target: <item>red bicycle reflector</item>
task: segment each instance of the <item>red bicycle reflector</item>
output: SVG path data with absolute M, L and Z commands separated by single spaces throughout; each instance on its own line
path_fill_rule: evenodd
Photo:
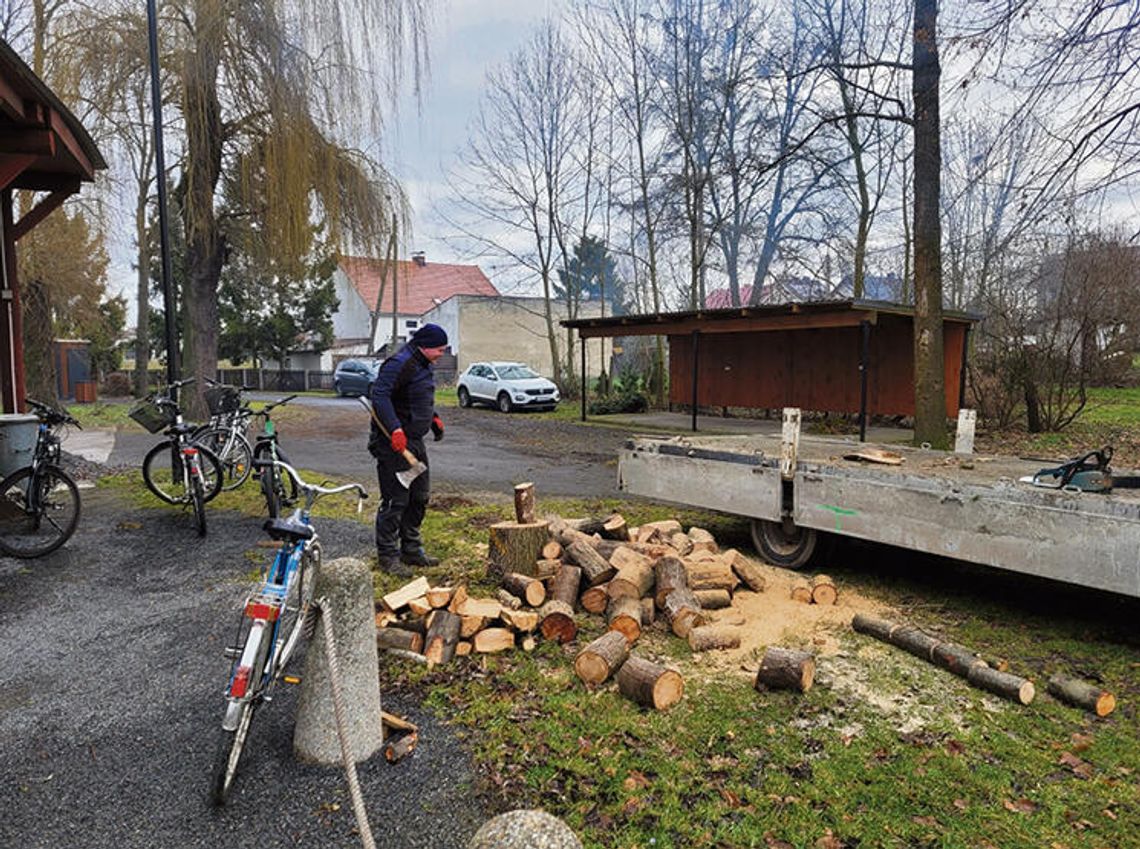
M 183 455 L 188 456 L 196 456 L 198 453 L 198 449 L 193 447 L 186 447 L 182 449 Z
M 248 688 L 251 672 L 251 667 L 243 666 L 237 669 L 231 684 L 230 695 L 234 698 L 242 698 L 246 693 Z
M 257 601 L 251 601 L 246 604 L 245 612 L 248 617 L 255 620 L 263 620 L 267 622 L 273 622 L 278 618 L 280 611 L 279 607 L 265 602 Z

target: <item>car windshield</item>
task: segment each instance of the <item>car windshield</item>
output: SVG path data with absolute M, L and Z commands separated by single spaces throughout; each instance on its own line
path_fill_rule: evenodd
M 540 377 L 537 373 L 523 365 L 509 365 L 496 368 L 500 379 L 509 380 L 526 379 Z

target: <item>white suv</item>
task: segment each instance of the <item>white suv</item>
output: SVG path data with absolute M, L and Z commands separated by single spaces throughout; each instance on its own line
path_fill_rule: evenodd
M 471 364 L 459 378 L 457 391 L 459 406 L 468 407 L 476 403 L 487 403 L 495 406 L 502 412 L 507 413 L 518 408 L 533 408 L 554 409 L 560 399 L 559 391 L 554 383 L 542 377 L 524 364 L 515 362 L 485 362 Z

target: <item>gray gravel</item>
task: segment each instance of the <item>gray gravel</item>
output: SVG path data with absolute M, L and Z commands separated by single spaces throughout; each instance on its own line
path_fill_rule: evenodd
M 222 692 L 227 665 L 221 651 L 234 628 L 255 561 L 271 552 L 252 548 L 261 535 L 258 520 L 218 511 L 209 512 L 209 537 L 199 540 L 186 513 L 130 507 L 107 491 L 84 489 L 80 530 L 62 550 L 33 562 L 0 557 L 0 847 L 18 849 L 75 845 L 122 848 L 253 846 L 359 847 L 343 771 L 297 764 L 291 753 L 297 688 L 284 685 L 258 713 L 229 806 L 219 811 L 208 806 L 207 791 L 223 705 Z M 414 704 L 384 695 L 383 707 L 420 725 L 420 743 L 411 757 L 391 766 L 378 755 L 358 768 L 376 844 L 385 847 L 462 847 L 487 817 L 474 793 L 471 765 L 453 734 Z M 318 525 L 326 558 L 367 554 L 372 546 L 370 527 L 326 520 Z

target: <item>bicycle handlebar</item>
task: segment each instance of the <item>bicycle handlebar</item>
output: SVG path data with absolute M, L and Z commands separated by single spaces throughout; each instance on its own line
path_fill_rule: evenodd
M 271 465 L 276 466 L 285 471 L 300 489 L 323 495 L 337 494 L 355 489 L 360 499 L 368 499 L 368 494 L 362 485 L 355 483 L 350 483 L 331 488 L 308 483 L 303 480 L 295 468 L 285 461 L 269 459 L 255 459 L 254 468 L 263 468 Z
M 278 406 L 286 404 L 299 396 L 295 394 L 280 399 L 275 402 L 265 404 L 261 410 L 252 411 L 254 415 L 267 417 L 270 411 Z
M 26 396 L 25 401 L 35 412 L 38 418 L 42 419 L 50 426 L 65 424 L 83 429 L 78 420 L 65 411 Z

